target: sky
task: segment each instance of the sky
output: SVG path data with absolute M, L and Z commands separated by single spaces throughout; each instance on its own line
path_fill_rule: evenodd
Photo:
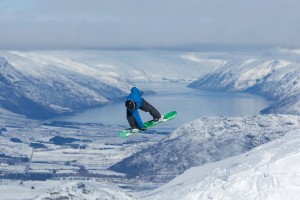
M 0 0 L 0 49 L 90 49 L 147 48 L 190 48 L 216 46 L 281 46 L 298 48 L 300 44 L 300 0 L 295 0 Z

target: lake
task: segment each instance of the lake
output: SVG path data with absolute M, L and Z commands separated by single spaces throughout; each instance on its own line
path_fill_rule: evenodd
M 158 110 L 163 114 L 175 110 L 178 112 L 177 117 L 173 120 L 160 125 L 160 130 L 173 130 L 183 124 L 204 116 L 233 116 L 254 115 L 259 114 L 260 110 L 267 107 L 271 102 L 262 97 L 255 95 L 244 93 L 236 93 L 218 92 L 197 90 L 186 87 L 187 83 L 169 82 L 162 83 L 144 83 L 137 86 L 142 90 L 144 88 L 150 88 L 157 93 L 153 95 L 145 95 L 144 98 Z M 97 108 L 89 109 L 71 116 L 59 118 L 59 120 L 89 123 L 99 123 L 113 125 L 127 126 L 126 113 L 124 102 L 118 102 L 114 103 L 111 103 L 105 106 Z M 151 115 L 140 110 L 139 112 L 144 122 L 151 119 Z

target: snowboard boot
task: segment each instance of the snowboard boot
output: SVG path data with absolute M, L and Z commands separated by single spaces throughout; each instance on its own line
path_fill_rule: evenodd
M 159 118 L 153 118 L 153 121 L 156 122 L 162 122 L 163 120 L 163 118 L 161 117 Z
M 138 129 L 136 128 L 132 128 L 134 129 L 131 129 L 133 133 L 139 132 L 138 131 Z

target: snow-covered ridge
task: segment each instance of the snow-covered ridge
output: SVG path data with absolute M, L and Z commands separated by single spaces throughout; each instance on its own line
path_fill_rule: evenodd
M 217 59 L 207 58 L 200 53 L 177 52 L 161 51 L 90 51 L 42 51 L 22 52 L 18 51 L 8 52 L 0 52 L 0 54 L 8 60 L 14 66 L 23 73 L 31 74 L 35 76 L 41 76 L 41 75 L 45 69 L 54 67 L 61 69 L 67 69 L 73 72 L 85 75 L 96 76 L 104 78 L 111 78 L 106 81 L 112 81 L 113 78 L 128 80 L 135 82 L 140 81 L 161 81 L 165 79 L 174 80 L 196 80 L 200 74 L 205 73 L 208 71 L 225 63 L 224 59 Z M 188 71 L 183 67 L 189 67 Z
M 230 91 L 249 92 L 262 95 L 275 101 L 273 104 L 261 113 L 265 113 L 294 114 L 299 115 L 300 113 L 300 63 L 282 59 L 280 60 L 257 59 L 251 58 L 253 59 L 246 58 L 248 59 L 241 59 L 233 60 L 213 71 L 203 76 L 196 81 L 190 84 L 189 86 L 197 89 Z
M 300 128 L 300 117 L 296 116 L 282 115 L 259 115 L 257 116 L 231 117 L 227 118 L 215 117 L 204 117 L 184 125 L 157 143 L 127 158 L 113 166 L 110 169 L 120 172 L 126 173 L 130 176 L 138 177 L 155 181 L 164 182 L 170 180 L 193 166 L 199 166 L 208 163 L 214 162 L 236 155 L 243 153 L 250 150 L 255 147 L 281 137 L 291 130 Z
M 293 200 L 299 199 L 300 195 L 300 133 L 299 129 L 288 133 L 281 138 L 258 147 L 246 153 L 199 167 L 195 167 L 188 170 L 165 185 L 157 189 L 142 197 L 141 199 L 149 199 L 153 200 L 164 199 L 175 200 L 179 199 L 183 200 L 194 199 L 213 199 L 217 200 L 230 199 L 257 200 L 257 199 L 276 200 L 288 199 Z

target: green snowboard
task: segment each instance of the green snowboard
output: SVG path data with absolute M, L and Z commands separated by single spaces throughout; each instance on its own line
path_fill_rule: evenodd
M 177 112 L 176 111 L 172 111 L 164 115 L 162 115 L 162 120 L 160 121 L 154 122 L 156 121 L 151 120 L 147 122 L 144 123 L 144 125 L 147 129 L 158 124 L 168 121 L 174 118 L 177 114 Z M 139 129 L 138 130 L 137 132 L 132 132 L 132 129 L 126 129 L 122 131 L 120 131 L 118 132 L 118 136 L 122 138 L 125 138 L 129 136 L 138 132 L 139 132 L 143 131 Z

